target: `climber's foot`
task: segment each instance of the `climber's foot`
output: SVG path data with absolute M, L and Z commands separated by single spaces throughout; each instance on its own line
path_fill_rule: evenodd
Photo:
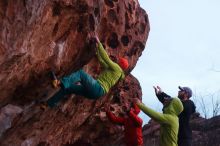
M 59 87 L 60 85 L 60 81 L 58 80 L 52 80 L 52 85 L 54 89 L 55 87 L 55 89 Z
M 45 102 L 41 102 L 39 105 L 40 109 L 42 110 L 46 110 L 48 108 L 48 104 Z

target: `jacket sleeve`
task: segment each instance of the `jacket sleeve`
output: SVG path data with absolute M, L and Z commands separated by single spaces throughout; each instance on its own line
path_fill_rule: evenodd
M 107 116 L 110 120 L 111 121 L 117 124 L 122 124 L 123 126 L 125 119 L 120 117 L 116 117 L 115 115 L 108 111 L 106 113 Z
M 165 97 L 170 98 L 172 97 L 164 92 L 161 93 L 157 94 L 156 95 L 158 99 L 161 103 L 164 103 L 164 99 Z
M 97 53 L 96 54 L 99 61 L 102 67 L 107 68 L 108 68 L 108 65 L 105 63 L 100 54 L 100 50 L 99 52 L 100 49 L 98 48 L 103 47 L 101 43 L 99 43 L 98 46 Z
M 98 44 L 97 55 L 98 59 L 104 68 L 109 68 L 114 69 L 112 70 L 118 69 L 119 66 L 114 62 L 110 59 L 107 53 L 103 47 L 101 43 Z
M 143 120 L 139 117 L 131 110 L 129 113 L 129 115 L 135 123 L 137 126 L 142 126 Z
M 153 119 L 160 123 L 170 124 L 171 123 L 171 119 L 170 115 L 166 114 L 163 114 L 155 111 L 150 108 L 149 108 L 142 103 L 139 103 L 137 104 L 140 109 L 146 114 Z

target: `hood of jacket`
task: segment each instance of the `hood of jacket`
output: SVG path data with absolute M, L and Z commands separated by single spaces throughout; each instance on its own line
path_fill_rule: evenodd
M 176 98 L 172 98 L 170 102 L 167 106 L 164 106 L 163 111 L 165 114 L 172 114 L 178 116 L 183 110 L 183 105 L 181 101 L 179 100 L 181 99 Z

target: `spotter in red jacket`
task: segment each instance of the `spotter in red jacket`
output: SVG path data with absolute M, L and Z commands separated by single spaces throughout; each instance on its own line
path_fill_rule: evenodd
M 133 104 L 133 106 L 128 114 L 128 116 L 124 118 L 115 116 L 114 114 L 108 111 L 106 112 L 109 119 L 113 122 L 117 124 L 123 125 L 124 126 L 125 142 L 127 146 L 138 146 L 143 145 L 142 132 L 142 125 L 143 121 L 142 120 L 138 115 L 140 111 L 140 110 L 136 104 Z

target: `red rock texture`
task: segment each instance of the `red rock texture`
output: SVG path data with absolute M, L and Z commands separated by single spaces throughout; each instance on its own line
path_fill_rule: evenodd
M 7 0 L 1 0 L 0 3 L 0 95 L 0 107 L 10 104 L 17 105 L 24 111 L 16 117 L 13 121 L 10 129 L 6 130 L 0 139 L 0 145 L 50 145 L 55 146 L 66 145 L 110 145 L 118 135 L 121 135 L 123 129 L 114 126 L 107 120 L 102 107 L 107 103 L 111 103 L 112 109 L 116 114 L 119 114 L 125 102 L 130 102 L 132 97 L 141 97 L 141 88 L 138 82 L 130 73 L 135 66 L 145 46 L 149 31 L 149 26 L 148 17 L 145 11 L 141 9 L 137 0 L 25 0 L 21 1 Z M 120 56 L 128 58 L 130 66 L 126 72 L 127 76 L 124 82 L 120 82 L 117 86 L 112 89 L 109 94 L 96 101 L 90 100 L 77 96 L 71 96 L 61 103 L 59 107 L 54 109 L 40 110 L 35 101 L 48 98 L 55 92 L 51 87 L 48 72 L 53 69 L 59 77 L 66 75 L 81 68 L 95 77 L 99 73 L 100 67 L 95 56 L 95 50 L 88 38 L 89 32 L 97 32 L 98 36 L 105 47 L 109 55 L 113 58 Z M 55 48 L 50 45 L 53 40 L 55 43 Z

